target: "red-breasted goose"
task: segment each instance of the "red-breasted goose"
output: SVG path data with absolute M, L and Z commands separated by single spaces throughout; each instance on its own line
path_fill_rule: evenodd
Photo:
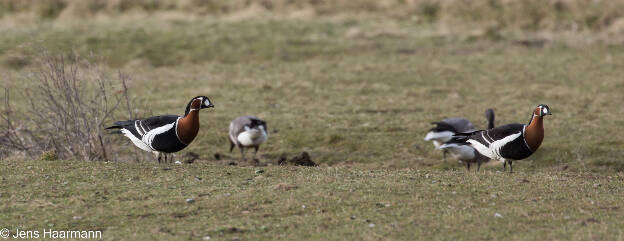
M 468 170 L 470 169 L 471 163 L 477 163 L 478 166 L 477 171 L 479 171 L 480 167 L 483 162 L 487 162 L 489 159 L 478 152 L 471 146 L 466 142 L 457 137 L 453 137 L 452 139 L 446 142 L 438 148 L 449 152 L 451 156 L 457 159 L 461 162 L 465 163 Z M 491 129 L 495 127 L 494 121 L 495 117 L 493 109 L 486 109 L 485 114 L 488 121 L 488 129 Z
M 243 160 L 246 160 L 244 153 L 244 147 L 254 147 L 255 150 L 254 155 L 254 159 L 259 149 L 260 144 L 264 143 L 268 138 L 268 130 L 266 124 L 266 122 L 254 116 L 240 116 L 235 119 L 230 123 L 229 127 L 229 131 L 230 153 L 236 145 L 239 149 Z
M 482 130 L 470 133 L 460 133 L 456 134 L 459 140 L 468 143 L 477 151 L 481 154 L 491 159 L 495 159 L 504 162 L 503 170 L 507 169 L 505 164 L 509 163 L 510 167 L 510 172 L 513 172 L 512 165 L 513 160 L 521 160 L 530 156 L 538 149 L 542 142 L 544 137 L 543 117 L 546 115 L 551 115 L 550 109 L 547 105 L 541 104 L 534 109 L 531 119 L 527 125 L 517 123 L 504 125 L 488 130 Z
M 161 154 L 165 153 L 165 162 L 168 160 L 166 154 L 178 152 L 188 146 L 194 139 L 197 135 L 199 130 L 199 109 L 215 107 L 207 96 L 198 96 L 191 99 L 186 108 L 184 116 L 170 115 L 155 116 L 143 119 L 139 119 L 115 122 L 113 126 L 108 127 L 105 129 L 121 129 L 115 133 L 124 134 L 134 145 L 143 150 L 155 153 L 158 157 L 159 164 L 161 160 Z

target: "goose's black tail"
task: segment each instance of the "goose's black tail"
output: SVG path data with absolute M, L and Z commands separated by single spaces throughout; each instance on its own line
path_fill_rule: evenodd
M 125 127 L 125 126 L 134 124 L 133 123 L 133 121 L 130 120 L 126 121 L 119 121 L 112 123 L 115 125 L 104 128 L 107 130 L 114 130 L 108 133 L 109 134 L 122 134 L 121 130 L 118 129 L 126 128 Z
M 479 132 L 484 131 L 482 130 L 477 130 L 479 131 L 467 132 L 455 133 L 452 138 L 452 139 L 447 142 L 448 143 L 458 143 L 456 144 L 467 142 L 470 137 L 471 136 L 476 133 Z

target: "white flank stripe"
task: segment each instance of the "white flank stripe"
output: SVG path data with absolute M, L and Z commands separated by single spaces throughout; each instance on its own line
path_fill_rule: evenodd
M 138 121 L 136 121 L 134 122 L 135 128 L 136 130 L 139 135 L 143 136 L 144 135 L 144 131 L 143 133 L 137 124 Z
M 145 134 L 142 139 L 143 142 L 148 145 L 153 149 L 152 143 L 156 135 L 158 135 L 166 132 L 173 128 L 178 121 L 176 119 L 176 122 L 172 123 L 153 129 Z
M 496 159 L 502 161 L 504 159 L 500 153 L 501 148 L 509 143 L 513 141 L 522 135 L 522 132 L 518 132 L 518 133 L 507 136 L 504 138 L 493 142 L 487 147 L 475 140 L 471 139 L 467 141 L 478 151 L 482 154 L 492 159 Z
M 480 153 L 485 156 L 486 156 L 491 159 L 496 159 L 490 149 L 481 143 L 475 140 L 470 139 L 466 141 L 471 144 L 471 146 L 477 150 Z
M 140 140 L 132 134 L 129 130 L 125 129 L 121 129 L 121 132 L 128 138 L 133 142 L 133 144 L 139 148 L 148 152 L 154 152 L 154 150 L 149 146 L 147 144 Z
M 144 127 L 144 123 L 143 125 L 141 121 L 139 121 L 139 125 L 141 128 L 143 132 L 144 133 L 148 132 L 146 131 L 146 127 Z
M 501 148 L 510 142 L 511 142 L 516 139 L 522 135 L 522 132 L 518 132 L 518 133 L 507 136 L 504 138 L 500 140 L 495 141 L 490 145 L 490 149 L 498 156 L 502 159 L 503 158 L 501 154 L 500 153 Z
M 487 131 L 482 131 L 484 132 L 481 132 L 483 140 L 488 143 L 489 146 L 491 143 L 485 136 L 486 132 Z M 491 138 L 489 139 L 494 139 L 492 138 Z M 489 133 L 488 136 L 489 138 Z

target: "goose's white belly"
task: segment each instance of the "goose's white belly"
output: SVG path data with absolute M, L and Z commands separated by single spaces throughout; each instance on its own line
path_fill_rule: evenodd
M 237 138 L 238 142 L 243 146 L 255 146 L 259 145 L 267 140 L 268 137 L 265 131 L 260 131 L 256 129 L 251 129 L 240 133 Z

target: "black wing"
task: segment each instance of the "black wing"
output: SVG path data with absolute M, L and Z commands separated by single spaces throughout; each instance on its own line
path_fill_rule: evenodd
M 466 142 L 468 138 L 467 136 L 461 136 L 455 135 L 448 141 L 444 143 L 446 144 L 450 144 L 465 145 L 470 145 L 468 144 L 470 143 Z
M 148 131 L 162 126 L 173 123 L 181 116 L 173 115 L 164 115 L 162 116 L 158 116 L 150 117 L 145 119 L 139 120 L 142 126 L 143 127 L 148 129 L 150 129 L 145 131 Z
M 140 139 L 141 139 L 143 135 L 153 129 L 169 124 L 173 123 L 180 117 L 176 115 L 163 115 L 161 116 L 156 116 L 150 117 L 143 119 L 120 121 L 115 122 L 113 126 L 108 127 L 105 129 L 126 129 L 130 131 L 133 135 Z
M 500 140 L 506 137 L 523 131 L 524 125 L 518 123 L 514 123 L 496 127 L 492 129 L 486 130 L 477 131 L 470 134 L 469 139 L 475 140 L 487 146 L 491 143 L 495 141 Z

